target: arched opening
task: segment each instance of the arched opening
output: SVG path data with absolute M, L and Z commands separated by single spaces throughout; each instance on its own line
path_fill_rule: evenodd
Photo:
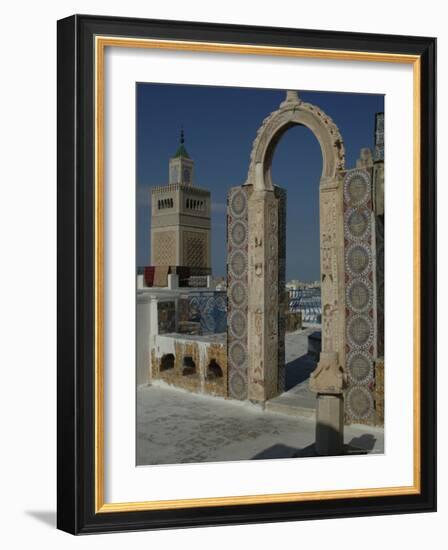
M 285 294 L 284 311 L 279 312 L 280 316 L 284 315 L 284 329 L 285 368 L 284 391 L 297 386 L 301 387 L 301 393 L 309 391 L 307 387 L 310 374 L 316 368 L 318 356 L 309 353 L 309 335 L 321 331 L 320 246 L 320 222 L 319 205 L 320 181 L 323 164 L 322 152 L 318 139 L 312 131 L 303 125 L 294 124 L 286 126 L 283 132 L 271 144 L 267 153 L 264 167 L 274 186 L 278 186 L 286 191 L 285 270 L 284 290 Z
M 190 376 L 196 374 L 196 364 L 192 357 L 190 356 L 184 356 L 183 360 L 183 364 L 182 375 L 185 376 Z
M 340 133 L 335 123 L 318 107 L 302 101 L 295 92 L 288 92 L 279 109 L 266 118 L 258 132 L 252 149 L 247 180 L 244 186 L 247 197 L 248 249 L 246 259 L 231 257 L 229 263 L 254 266 L 247 271 L 247 286 L 248 300 L 247 315 L 242 311 L 242 318 L 247 318 L 247 396 L 254 401 L 268 401 L 284 391 L 285 385 L 284 313 L 286 309 L 284 286 L 286 253 L 284 233 L 285 227 L 285 192 L 279 187 L 273 187 L 271 171 L 274 153 L 284 133 L 294 126 L 305 126 L 312 132 L 321 147 L 322 171 L 318 179 L 320 224 L 321 278 L 327 282 L 322 287 L 322 303 L 329 306 L 326 317 L 322 318 L 322 351 L 319 361 L 319 374 L 324 367 L 326 376 L 320 376 L 318 386 L 314 374 L 310 378 L 310 386 L 313 392 L 325 393 L 341 387 L 343 378 L 340 374 L 339 365 L 345 365 L 345 291 L 342 276 L 344 265 L 343 226 L 343 194 L 342 175 L 345 168 L 345 150 Z M 229 388 L 237 374 L 232 366 L 229 371 Z M 230 327 L 228 332 L 230 343 L 235 338 Z M 238 251 L 239 256 L 244 256 L 244 251 Z
M 223 372 L 221 367 L 217 361 L 215 360 L 217 359 L 212 358 L 207 366 L 206 379 L 210 381 L 213 380 L 218 379 L 222 379 L 223 377 Z
M 161 359 L 160 368 L 160 372 L 164 371 L 174 369 L 175 363 L 175 359 L 174 354 L 170 353 L 168 354 L 164 354 Z

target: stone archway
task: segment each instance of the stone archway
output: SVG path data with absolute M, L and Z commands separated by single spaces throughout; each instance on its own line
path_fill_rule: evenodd
M 369 149 L 362 149 L 355 168 L 346 169 L 344 144 L 336 124 L 318 107 L 302 101 L 295 92 L 288 92 L 285 101 L 264 120 L 253 143 L 247 180 L 242 186 L 231 188 L 228 197 L 227 272 L 228 306 L 228 392 L 230 397 L 265 402 L 284 390 L 284 322 L 287 303 L 285 289 L 286 232 L 285 225 L 286 191 L 273 184 L 271 174 L 272 161 L 276 146 L 284 133 L 293 125 L 303 125 L 312 131 L 320 144 L 323 160 L 319 191 L 320 215 L 320 257 L 322 320 L 322 350 L 318 365 L 310 378 L 310 387 L 317 395 L 316 443 L 320 454 L 330 454 L 341 449 L 344 419 L 343 393 L 347 387 L 347 405 L 345 413 L 349 421 L 368 422 L 382 419 L 381 381 L 384 367 L 384 330 L 383 237 L 384 215 L 382 198 L 384 158 L 374 160 Z M 378 370 L 379 392 L 372 385 Z
M 345 155 L 343 142 L 339 131 L 332 119 L 316 106 L 301 101 L 296 92 L 287 92 L 287 96 L 278 109 L 265 119 L 257 134 L 253 145 L 246 185 L 251 189 L 248 200 L 248 305 L 247 314 L 248 398 L 257 401 L 265 401 L 281 391 L 283 365 L 279 363 L 278 349 L 284 339 L 281 326 L 282 288 L 281 273 L 284 268 L 279 250 L 282 246 L 279 224 L 282 215 L 281 200 L 271 178 L 271 165 L 276 146 L 284 133 L 294 125 L 303 125 L 311 130 L 319 142 L 323 158 L 323 167 L 320 183 L 320 230 L 322 305 L 322 347 L 321 360 L 310 385 L 320 393 L 341 394 L 343 383 L 343 367 L 345 360 L 345 323 L 343 185 L 343 172 L 345 168 Z

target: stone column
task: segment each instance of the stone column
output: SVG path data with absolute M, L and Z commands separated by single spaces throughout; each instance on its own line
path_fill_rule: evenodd
M 323 456 L 340 455 L 343 451 L 343 430 L 342 428 L 344 420 L 344 402 L 342 394 L 329 395 L 321 393 L 317 395 L 316 444 L 316 453 Z
M 345 362 L 345 333 L 344 329 L 345 309 L 344 260 L 343 205 L 342 181 L 337 177 L 331 180 L 322 180 L 320 188 L 320 227 L 321 273 L 322 329 L 322 350 L 317 368 L 310 376 L 310 389 L 317 394 L 316 425 L 316 449 L 319 454 L 328 455 L 341 454 L 343 450 L 343 430 L 344 426 L 343 403 L 343 392 L 346 382 L 344 366 Z
M 273 190 L 255 189 L 249 200 L 248 217 L 250 236 L 248 255 L 249 264 L 248 277 L 249 298 L 248 304 L 248 399 L 255 401 L 265 401 L 278 393 L 278 238 L 278 201 Z

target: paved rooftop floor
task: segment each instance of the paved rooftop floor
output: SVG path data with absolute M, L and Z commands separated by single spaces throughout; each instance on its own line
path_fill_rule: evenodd
M 295 417 L 264 410 L 258 405 L 191 393 L 163 385 L 141 386 L 137 388 L 137 465 L 210 462 L 258 459 L 289 458 L 296 456 L 313 456 L 315 422 L 313 417 Z M 382 429 L 359 425 L 353 425 L 345 428 L 345 443 L 375 453 L 383 452 L 383 433 Z

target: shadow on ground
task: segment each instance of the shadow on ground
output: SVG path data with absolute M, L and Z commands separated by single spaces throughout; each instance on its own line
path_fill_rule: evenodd
M 276 444 L 263 450 L 251 458 L 254 460 L 272 459 L 285 458 L 297 458 L 314 457 L 321 456 L 317 453 L 315 444 L 314 443 L 303 448 L 296 448 L 281 444 Z M 376 441 L 376 438 L 370 434 L 363 434 L 362 436 L 354 438 L 347 444 L 344 444 L 343 453 L 340 455 L 366 455 L 373 449 Z
M 293 360 L 286 364 L 285 369 L 285 392 L 297 385 L 307 380 L 315 369 L 317 365 L 315 358 L 311 354 L 306 354 Z
M 364 434 L 354 438 L 348 444 L 354 448 L 358 448 L 363 449 L 366 451 L 371 451 L 374 447 L 377 440 L 372 434 Z

